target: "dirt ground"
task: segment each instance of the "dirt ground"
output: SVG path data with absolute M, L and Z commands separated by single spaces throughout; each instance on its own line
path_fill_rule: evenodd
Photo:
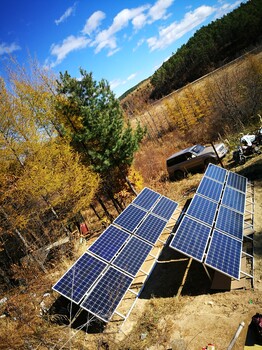
M 134 328 L 138 331 L 137 322 L 142 322 L 145 317 L 154 298 L 156 308 L 158 301 L 165 299 L 172 304 L 178 301 L 176 295 L 179 289 L 188 261 L 179 259 L 184 258 L 177 253 L 165 248 L 159 260 L 163 262 L 157 264 L 133 310 L 115 340 L 118 343 L 123 344 L 133 337 L 141 337 L 140 345 L 134 345 L 124 349 L 132 349 L 165 350 L 169 349 L 176 350 L 196 350 L 201 349 L 210 343 L 215 344 L 215 350 L 226 350 L 241 322 L 245 324 L 233 349 L 243 349 L 245 345 L 251 345 L 249 338 L 250 331 L 249 327 L 253 314 L 262 313 L 262 224 L 261 220 L 262 214 L 262 182 L 260 174 L 256 173 L 250 177 L 256 178 L 254 185 L 255 204 L 254 209 L 254 270 L 253 289 L 249 279 L 245 287 L 231 291 L 210 291 L 210 282 L 202 265 L 194 261 L 191 265 L 181 294 L 178 299 L 182 306 L 177 313 L 164 314 L 158 320 L 158 326 L 165 332 L 168 321 L 168 335 L 163 339 L 159 338 L 148 342 L 148 346 L 145 347 L 143 338 L 149 337 L 151 332 L 134 335 Z M 170 261 L 171 256 L 171 262 L 165 263 L 166 259 Z

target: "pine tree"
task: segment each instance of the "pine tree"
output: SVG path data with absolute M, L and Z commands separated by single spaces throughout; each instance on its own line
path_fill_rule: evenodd
M 114 172 L 117 167 L 124 173 L 132 163 L 133 159 L 134 153 L 137 150 L 145 132 L 139 125 L 134 131 L 129 122 L 125 122 L 119 102 L 115 97 L 107 81 L 103 80 L 97 82 L 93 79 L 92 74 L 80 69 L 81 79 L 72 78 L 68 73 L 60 74 L 60 79 L 58 83 L 57 117 L 63 123 L 65 130 L 65 135 L 71 140 L 71 144 L 81 153 L 86 163 L 91 165 L 95 171 L 105 176 Z

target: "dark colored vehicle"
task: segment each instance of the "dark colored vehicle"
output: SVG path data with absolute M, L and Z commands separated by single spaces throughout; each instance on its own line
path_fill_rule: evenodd
M 209 163 L 218 163 L 218 157 L 221 159 L 227 154 L 228 150 L 224 143 L 220 143 L 215 145 L 216 153 L 212 146 L 195 145 L 191 147 L 187 148 L 176 153 L 169 157 L 166 161 L 167 169 L 169 176 L 170 180 L 178 180 L 184 178 L 188 173 L 192 173 L 205 168 Z

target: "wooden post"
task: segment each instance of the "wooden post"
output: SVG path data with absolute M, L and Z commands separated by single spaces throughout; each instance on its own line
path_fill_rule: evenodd
M 215 147 L 213 143 L 211 141 L 211 144 L 213 148 L 219 162 L 222 167 L 223 169 L 224 167 L 222 161 L 222 159 L 220 159 L 217 152 Z
M 178 290 L 176 297 L 178 298 L 180 296 L 185 283 L 189 270 L 190 267 L 192 262 L 192 258 L 190 258 L 188 264 L 186 268 L 186 270 L 184 274 L 182 282 Z

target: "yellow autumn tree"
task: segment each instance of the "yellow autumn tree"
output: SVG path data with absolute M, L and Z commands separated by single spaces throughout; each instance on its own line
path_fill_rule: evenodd
M 33 242 L 39 248 L 48 241 L 54 241 L 66 228 L 66 222 L 78 212 L 89 205 L 99 186 L 99 177 L 87 167 L 83 166 L 79 157 L 65 140 L 59 137 L 59 130 L 56 126 L 53 111 L 55 98 L 50 87 L 53 82 L 48 86 L 44 80 L 34 76 L 30 77 L 20 68 L 16 71 L 9 72 L 8 90 L 4 80 L 0 79 L 0 178 L 0 218 L 7 231 L 19 233 L 28 247 Z

